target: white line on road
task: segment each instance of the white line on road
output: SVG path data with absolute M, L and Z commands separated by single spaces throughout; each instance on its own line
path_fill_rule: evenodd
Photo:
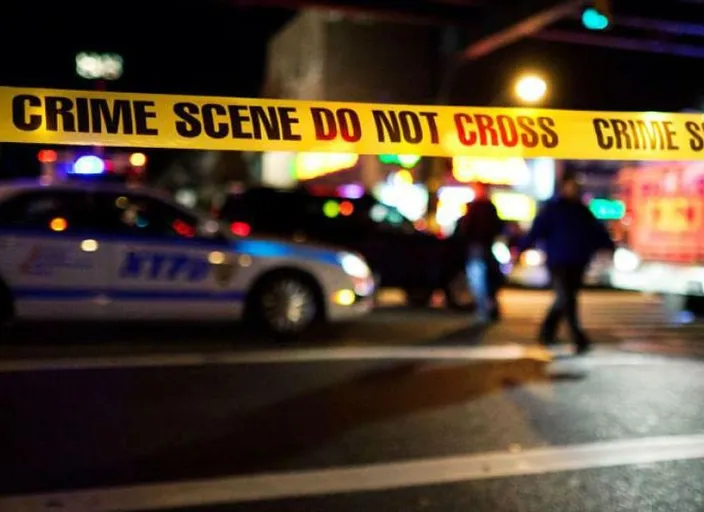
M 325 362 L 404 360 L 473 362 L 530 360 L 548 363 L 553 362 L 554 356 L 569 357 L 571 349 L 551 351 L 536 345 L 509 344 L 474 347 L 450 346 L 387 347 L 336 347 L 246 351 L 225 351 L 211 352 L 130 354 L 87 357 L 59 357 L 51 359 L 23 358 L 0 360 L 0 373 L 47 371 L 163 367 L 178 367 L 265 364 L 287 364 Z M 638 354 L 605 347 L 597 350 L 594 354 L 586 358 L 568 359 L 586 367 L 613 366 L 640 366 L 681 363 L 701 364 L 697 361 L 682 361 L 646 354 Z
M 169 354 L 111 355 L 96 357 L 85 357 L 45 359 L 17 359 L 0 361 L 0 373 L 49 370 L 65 370 L 165 366 L 189 366 L 320 362 L 364 360 L 450 360 L 487 361 L 491 360 L 508 361 L 527 359 L 549 362 L 552 354 L 540 347 L 514 344 L 473 347 L 445 347 L 433 346 L 411 347 L 340 347 L 284 349 L 276 350 L 208 352 Z
M 516 453 L 500 452 L 326 469 L 230 477 L 217 479 L 109 488 L 41 495 L 0 498 L 0 509 L 15 512 L 40 512 L 59 509 L 65 512 L 92 512 L 153 510 L 176 507 L 213 505 L 220 503 L 236 503 L 355 492 L 375 491 L 476 480 L 651 463 L 704 458 L 704 435 L 691 435 L 611 441 L 580 445 L 532 449 Z

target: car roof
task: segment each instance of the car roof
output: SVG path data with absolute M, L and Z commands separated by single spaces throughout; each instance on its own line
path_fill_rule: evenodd
M 337 195 L 332 192 L 328 194 L 314 193 L 301 186 L 294 188 L 280 188 L 264 186 L 253 186 L 243 189 L 232 190 L 227 193 L 226 201 L 249 196 L 266 195 L 278 195 L 287 196 L 292 198 L 315 199 L 324 200 L 333 199 L 343 201 L 360 202 L 377 201 L 371 194 L 365 193 L 358 197 L 348 197 Z
M 51 182 L 53 181 L 46 182 L 39 179 L 18 179 L 14 180 L 4 180 L 0 181 L 0 196 L 7 192 L 41 190 L 46 190 L 67 191 L 72 190 L 96 192 L 133 193 L 138 192 L 154 196 L 169 198 L 168 194 L 163 194 L 158 190 L 149 187 L 141 186 L 129 186 L 123 183 L 106 182 L 70 181 L 66 180 Z

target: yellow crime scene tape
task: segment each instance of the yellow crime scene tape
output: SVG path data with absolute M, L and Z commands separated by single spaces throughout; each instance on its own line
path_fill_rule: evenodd
M 612 160 L 697 160 L 704 154 L 704 116 L 697 114 L 643 112 L 639 113 L 576 111 L 529 108 L 502 108 L 455 106 L 423 106 L 142 94 L 0 87 L 0 142 L 218 150 L 349 153 L 366 154 L 412 154 L 425 156 L 503 158 L 507 157 Z

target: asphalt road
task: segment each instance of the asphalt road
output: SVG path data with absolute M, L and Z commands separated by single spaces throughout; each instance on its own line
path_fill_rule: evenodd
M 598 345 L 594 353 L 577 359 L 559 351 L 550 363 L 530 345 L 549 296 L 543 292 L 510 291 L 504 294 L 505 322 L 481 333 L 473 324 L 470 315 L 442 310 L 408 311 L 392 295 L 371 318 L 287 347 L 272 345 L 229 326 L 164 329 L 92 328 L 25 332 L 0 349 L 0 511 L 48 510 L 85 511 L 111 510 L 444 511 L 703 511 L 704 501 L 704 325 L 675 323 L 656 298 L 612 292 L 589 292 L 581 303 L 586 324 Z

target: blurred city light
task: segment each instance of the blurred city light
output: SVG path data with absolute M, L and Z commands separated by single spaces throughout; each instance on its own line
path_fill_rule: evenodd
M 251 227 L 248 223 L 242 222 L 236 222 L 231 223 L 230 229 L 233 234 L 237 236 L 244 237 L 248 236 L 251 232 Z
M 507 264 L 511 262 L 511 254 L 510 250 L 506 244 L 502 242 L 495 242 L 492 247 L 492 252 L 494 256 L 500 264 Z
M 600 12 L 594 8 L 588 8 L 583 11 L 582 16 L 582 22 L 585 28 L 592 30 L 602 30 L 606 29 L 609 25 L 609 21 L 608 17 Z
M 98 79 L 109 80 L 115 80 L 121 78 L 123 71 L 123 60 L 121 56 L 112 53 L 104 54 L 81 52 L 76 57 L 76 73 L 82 78 L 98 80 Z
M 42 163 L 53 163 L 57 161 L 57 155 L 56 151 L 52 150 L 41 150 L 38 154 L 38 160 Z
M 537 213 L 537 201 L 528 195 L 517 192 L 501 190 L 503 191 L 496 191 L 491 193 L 491 198 L 494 203 L 500 218 L 505 221 L 525 222 L 529 222 L 533 220 Z
M 342 197 L 350 199 L 358 199 L 364 195 L 364 187 L 359 184 L 354 183 L 342 185 L 338 188 L 337 193 Z
M 535 249 L 529 249 L 523 253 L 523 261 L 527 266 L 536 267 L 542 265 L 544 262 L 545 258 L 544 254 L 540 251 Z
M 340 203 L 339 208 L 340 214 L 344 216 L 348 216 L 352 214 L 354 210 L 354 204 L 349 201 L 344 201 Z
M 295 175 L 300 180 L 311 179 L 337 171 L 354 167 L 359 160 L 359 155 L 352 153 L 300 153 L 296 155 L 295 166 Z
M 597 219 L 604 220 L 621 220 L 625 215 L 625 210 L 626 210 L 624 202 L 619 200 L 601 199 L 597 198 L 592 200 L 589 204 L 589 208 Z
M 521 158 L 492 159 L 465 157 L 461 156 L 452 158 L 452 170 L 453 176 L 457 181 L 462 183 L 479 182 L 496 185 L 522 186 L 528 184 L 531 178 L 530 171 L 525 160 Z
M 641 261 L 638 255 L 627 249 L 623 248 L 619 248 L 614 252 L 613 259 L 613 263 L 616 270 L 623 272 L 634 272 L 640 265 Z
M 99 245 L 97 241 L 92 239 L 86 239 L 81 242 L 81 250 L 85 252 L 94 252 L 98 250 Z
M 516 82 L 515 89 L 515 93 L 518 99 L 526 103 L 534 103 L 538 102 L 544 98 L 547 92 L 547 84 L 545 80 L 539 76 L 532 74 L 520 77 Z
M 130 164 L 134 167 L 143 167 L 146 163 L 147 159 L 145 154 L 141 153 L 134 153 L 130 155 L 129 160 Z
M 57 232 L 61 232 L 66 230 L 67 228 L 67 222 L 64 218 L 58 217 L 51 219 L 49 226 L 50 225 L 50 230 Z
M 105 163 L 101 158 L 91 155 L 83 156 L 77 159 L 73 166 L 73 173 L 81 175 L 93 175 L 102 174 L 105 169 Z
M 379 159 L 381 163 L 389 165 L 399 165 L 405 168 L 413 168 L 420 161 L 421 157 L 417 155 L 402 155 L 384 154 L 379 156 Z
M 404 184 L 407 185 L 412 185 L 414 181 L 412 174 L 408 170 L 402 169 L 395 173 L 392 183 L 402 185 Z
M 340 212 L 340 208 L 338 202 L 333 200 L 329 200 L 324 203 L 323 208 L 323 212 L 325 216 L 329 218 L 333 218 L 337 216 Z

